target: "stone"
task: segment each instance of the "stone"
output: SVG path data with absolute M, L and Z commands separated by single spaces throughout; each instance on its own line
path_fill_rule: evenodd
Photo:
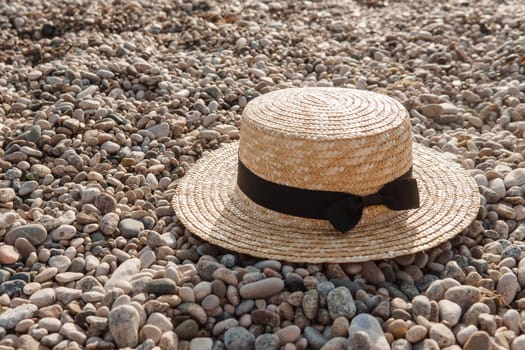
M 279 338 L 274 334 L 261 334 L 256 338 L 255 343 L 255 350 L 279 350 L 280 346 Z
M 443 324 L 439 323 L 434 323 L 430 328 L 429 333 L 429 337 L 437 342 L 441 348 L 449 346 L 455 344 L 455 337 L 452 331 L 448 327 Z
M 328 339 L 315 328 L 314 327 L 306 326 L 303 332 L 304 337 L 307 339 L 309 347 L 314 350 L 319 350 L 325 345 L 328 340 Z
M 517 293 L 520 289 L 520 286 L 518 282 L 517 278 L 515 274 L 511 272 L 502 275 L 498 281 L 496 291 L 498 294 L 502 295 L 504 300 L 506 304 L 510 305 L 513 301 Z
M 119 229 L 121 233 L 124 237 L 129 238 L 137 237 L 140 232 L 144 230 L 144 225 L 141 221 L 133 219 L 124 219 L 120 221 L 119 225 Z
M 369 314 L 359 314 L 352 319 L 349 330 L 349 337 L 352 344 L 362 341 L 362 333 L 366 334 L 368 339 L 371 344 L 374 344 L 374 349 L 379 350 L 390 350 L 390 346 L 386 338 L 382 328 L 380 324 L 376 318 Z
M 412 314 L 413 314 L 415 320 L 418 316 L 422 316 L 427 319 L 430 319 L 431 311 L 430 301 L 427 297 L 423 295 L 419 295 L 419 296 L 414 297 L 412 301 Z
M 177 325 L 174 331 L 177 335 L 179 339 L 187 340 L 196 337 L 197 334 L 199 330 L 199 327 L 197 323 L 192 319 L 188 319 Z
M 7 229 L 13 224 L 16 219 L 17 216 L 16 213 L 12 212 L 6 212 L 1 214 L 0 215 L 0 229 Z
M 275 333 L 279 339 L 281 344 L 292 343 L 293 343 L 299 338 L 301 334 L 301 330 L 298 326 L 294 325 L 290 325 L 288 326 L 283 328 L 279 330 Z
M 457 332 L 456 337 L 457 340 L 460 345 L 464 345 L 470 337 L 471 335 L 477 331 L 477 327 L 473 325 L 467 325 L 469 326 L 463 328 Z
M 238 350 L 253 349 L 255 345 L 255 336 L 246 329 L 242 327 L 232 327 L 227 330 L 224 335 L 224 344 L 227 350 Z
M 76 228 L 72 225 L 62 225 L 54 229 L 49 233 L 51 237 L 54 241 L 66 240 L 70 240 L 75 237 L 77 232 Z
M 106 193 L 101 193 L 96 196 L 95 201 L 94 203 L 96 207 L 102 214 L 106 214 L 114 211 L 116 207 L 116 202 L 115 198 L 111 195 Z
M 472 333 L 466 342 L 463 348 L 465 350 L 491 350 L 492 348 L 491 340 L 489 336 L 486 332 L 480 331 L 474 331 L 476 332 Z
M 41 307 L 47 306 L 53 304 L 55 301 L 55 290 L 52 288 L 45 288 L 38 291 L 37 291 L 30 296 L 29 301 L 40 308 Z
M 505 187 L 508 189 L 514 186 L 521 186 L 525 184 L 525 168 L 516 168 L 508 173 L 504 178 Z
M 112 235 L 115 231 L 117 228 L 120 219 L 117 213 L 108 213 L 104 215 L 100 221 L 100 231 L 107 235 Z
M 37 189 L 38 185 L 39 185 L 37 181 L 31 180 L 33 181 L 26 181 L 22 183 L 18 191 L 18 194 L 21 196 L 25 196 L 31 193 L 35 190 Z
M 0 203 L 6 203 L 12 201 L 15 197 L 16 196 L 15 191 L 11 188 L 0 188 Z
M 408 341 L 414 344 L 419 342 L 423 340 L 426 337 L 427 333 L 427 328 L 421 325 L 414 325 L 408 329 L 405 336 Z
M 135 347 L 138 343 L 139 322 L 140 322 L 139 314 L 133 306 L 129 305 L 122 305 L 114 308 L 109 312 L 108 323 L 110 332 L 115 344 L 119 347 Z
M 396 339 L 399 338 L 404 338 L 408 330 L 408 326 L 406 322 L 404 320 L 396 319 L 388 324 L 387 329 L 386 331 L 392 334 Z
M 87 340 L 87 336 L 80 327 L 75 324 L 71 322 L 65 322 L 61 327 L 58 333 L 69 339 L 80 344 L 84 344 Z
M 446 299 L 443 299 L 438 302 L 439 306 L 440 318 L 441 322 L 445 321 L 449 327 L 455 326 L 459 321 L 461 317 L 462 313 L 461 307 L 457 304 L 453 302 Z
M 350 325 L 349 321 L 346 317 L 342 316 L 335 318 L 332 324 L 332 335 L 335 337 L 344 337 L 344 338 L 348 337 L 348 329 Z
M 349 343 L 348 339 L 341 337 L 334 337 L 327 341 L 321 349 L 322 350 L 345 350 L 349 349 Z
M 511 350 L 520 350 L 525 349 L 525 335 L 520 335 L 513 340 L 511 344 Z M 476 350 L 482 349 L 479 347 Z
M 328 293 L 327 299 L 327 303 L 330 316 L 334 319 L 340 316 L 346 317 L 350 319 L 356 314 L 356 306 L 353 299 L 352 295 L 348 289 L 344 287 L 338 287 Z
M 15 263 L 20 259 L 20 255 L 15 247 L 11 245 L 0 245 L 0 265 L 10 265 Z
M 28 224 L 20 226 L 14 228 L 7 233 L 5 237 L 5 243 L 13 245 L 18 238 L 24 238 L 28 240 L 32 245 L 37 246 L 41 245 L 45 241 L 47 237 L 47 231 L 43 225 L 39 224 Z
M 213 339 L 209 338 L 205 338 L 201 337 L 203 338 L 197 338 L 191 339 L 189 346 L 189 350 L 212 350 L 213 344 Z
M 153 126 L 147 129 L 147 131 L 151 132 L 155 137 L 157 139 L 164 137 L 168 137 L 169 136 L 170 128 L 168 123 L 163 122 L 161 123 Z
M 128 282 L 133 276 L 139 272 L 141 265 L 140 260 L 136 258 L 132 258 L 125 261 L 119 266 L 115 270 L 109 279 L 104 286 L 104 289 L 107 291 L 114 287 L 118 286 L 122 282 Z
M 372 284 L 377 285 L 378 285 L 383 282 L 385 282 L 385 277 L 383 272 L 379 268 L 376 264 L 376 263 L 372 261 L 370 261 L 362 263 L 362 269 L 361 273 L 363 278 Z
M 167 331 L 169 332 L 164 332 L 161 337 L 159 342 L 159 346 L 164 350 L 164 349 L 169 350 L 177 350 L 179 341 L 178 337 L 176 333 L 172 331 Z
M 471 286 L 458 286 L 456 287 L 452 287 L 447 290 L 444 295 L 445 298 L 456 303 L 461 307 L 463 311 L 467 310 L 471 305 L 479 301 L 481 297 L 481 292 L 478 288 Z
M 316 318 L 318 309 L 319 309 L 319 296 L 317 290 L 313 289 L 306 291 L 303 296 L 302 303 L 302 307 L 304 314 L 308 319 L 312 320 Z
M 18 323 L 23 320 L 32 318 L 39 308 L 35 305 L 31 304 L 23 304 L 11 309 L 7 309 L 9 310 L 3 311 L 0 315 L 0 327 L 9 330 L 13 329 Z
M 265 299 L 270 297 L 276 294 L 281 292 L 284 288 L 284 281 L 278 278 L 271 277 L 243 285 L 239 290 L 240 296 L 245 299 Z
M 170 279 L 166 278 L 159 278 L 161 279 L 156 279 L 146 283 L 144 290 L 147 293 L 161 295 L 171 294 L 175 294 L 177 290 L 177 286 L 176 286 L 175 282 Z

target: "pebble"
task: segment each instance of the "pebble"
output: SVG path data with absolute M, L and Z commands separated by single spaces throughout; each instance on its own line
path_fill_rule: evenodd
M 133 219 L 124 219 L 120 221 L 119 225 L 119 229 L 122 235 L 127 238 L 132 238 L 137 236 L 140 232 L 144 230 L 144 224 L 140 221 Z
M 478 288 L 471 286 L 458 286 L 456 287 L 452 287 L 445 292 L 444 297 L 445 298 L 459 305 L 462 309 L 464 311 L 470 307 L 473 304 L 479 301 L 481 297 L 481 292 Z
M 247 284 L 243 285 L 239 290 L 240 296 L 245 299 L 265 299 L 270 297 L 280 292 L 284 289 L 284 281 L 278 278 L 274 278 L 272 277 Z
M 213 346 L 213 340 L 210 338 L 195 338 L 190 341 L 189 348 L 189 350 L 212 350 Z
M 354 316 L 356 312 L 356 307 L 352 295 L 349 290 L 345 287 L 337 287 L 328 294 L 327 299 L 327 303 L 330 316 L 334 319 L 341 315 L 350 319 Z
M 362 339 L 362 333 L 366 334 L 369 343 L 368 346 L 372 346 L 370 345 L 373 344 L 374 348 L 378 350 L 389 350 L 390 346 L 387 340 L 380 324 L 375 317 L 368 314 L 359 314 L 352 319 L 349 330 L 349 337 L 352 344 L 356 342 L 360 342 Z
M 444 320 L 448 326 L 451 327 L 455 326 L 459 321 L 462 315 L 461 308 L 459 305 L 446 299 L 444 299 L 439 301 L 439 305 L 440 319 L 443 323 Z
M 232 327 L 225 332 L 224 337 L 224 344 L 227 350 L 239 350 L 250 349 L 254 348 L 255 344 L 255 336 L 246 329 L 242 327 Z
M 445 325 L 440 323 L 436 323 L 431 326 L 429 330 L 429 337 L 435 341 L 441 348 L 449 346 L 455 344 L 455 337 L 452 331 Z
M 464 345 L 463 349 L 468 350 L 492 349 L 491 341 L 489 335 L 485 332 L 479 331 L 475 331 L 470 335 L 468 339 Z
M 136 309 L 130 305 L 122 305 L 112 309 L 109 314 L 108 323 L 111 335 L 117 346 L 122 347 L 135 347 L 138 343 L 138 336 L 140 317 Z
M 22 304 L 12 309 L 8 309 L 4 311 L 0 314 L 0 327 L 8 330 L 12 329 L 21 321 L 27 319 L 32 318 L 35 313 L 37 312 L 38 308 L 35 304 Z
M 0 264 L 5 265 L 9 265 L 13 264 L 19 260 L 20 256 L 16 248 L 10 245 L 0 245 Z
M 5 238 L 5 242 L 8 244 L 13 245 L 18 238 L 24 238 L 28 240 L 32 245 L 37 246 L 41 244 L 46 240 L 47 236 L 47 231 L 45 227 L 40 224 L 27 224 L 12 229 L 6 234 Z
M 255 343 L 255 350 L 279 350 L 280 346 L 279 345 L 279 339 L 276 335 L 272 334 L 261 334 L 256 338 Z
M 299 338 L 301 334 L 301 330 L 298 326 L 294 325 L 290 325 L 288 326 L 283 328 L 279 330 L 275 333 L 279 339 L 281 344 L 294 343 Z
M 194 338 L 197 334 L 199 330 L 199 326 L 198 325 L 194 320 L 190 319 L 188 319 L 177 325 L 174 331 L 177 334 L 178 338 L 183 339 L 185 340 Z
M 328 339 L 315 328 L 308 326 L 303 331 L 304 336 L 307 340 L 310 347 L 315 350 L 319 350 L 327 343 Z
M 517 279 L 516 275 L 513 273 L 504 273 L 500 278 L 497 284 L 496 292 L 504 297 L 502 298 L 506 304 L 510 305 L 514 299 L 516 295 L 516 293 L 520 290 L 520 286 Z

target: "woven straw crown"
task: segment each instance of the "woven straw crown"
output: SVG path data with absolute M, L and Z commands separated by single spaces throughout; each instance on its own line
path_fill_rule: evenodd
M 349 89 L 295 88 L 271 92 L 256 99 L 246 106 L 243 115 L 239 152 L 239 158 L 252 172 L 267 180 L 284 185 L 306 189 L 343 192 L 359 195 L 367 195 L 375 192 L 385 184 L 404 174 L 412 165 L 411 123 L 405 108 L 398 102 L 386 96 Z

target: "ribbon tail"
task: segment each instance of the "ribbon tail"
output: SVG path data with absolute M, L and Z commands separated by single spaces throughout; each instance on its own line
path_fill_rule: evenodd
M 343 233 L 347 232 L 357 224 L 361 218 L 363 209 L 363 205 L 360 198 L 352 197 L 347 197 L 332 204 L 324 209 L 323 213 L 325 217 L 332 225 L 336 229 Z

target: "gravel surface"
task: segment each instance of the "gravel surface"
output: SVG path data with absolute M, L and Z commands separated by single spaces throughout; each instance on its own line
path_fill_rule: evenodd
M 525 139 L 525 8 L 521 0 L 376 1 L 212 1 L 159 0 L 155 1 L 35 1 L 0 2 L 0 309 L 0 350 L 19 349 L 258 349 L 356 349 L 525 349 Z M 443 151 L 470 171 L 479 186 L 483 204 L 477 219 L 464 233 L 432 250 L 391 260 L 352 264 L 293 264 L 238 255 L 203 242 L 180 226 L 170 204 L 178 180 L 201 154 L 239 137 L 240 114 L 249 100 L 263 93 L 290 86 L 343 86 L 385 93 L 401 101 L 410 113 L 415 141 Z

